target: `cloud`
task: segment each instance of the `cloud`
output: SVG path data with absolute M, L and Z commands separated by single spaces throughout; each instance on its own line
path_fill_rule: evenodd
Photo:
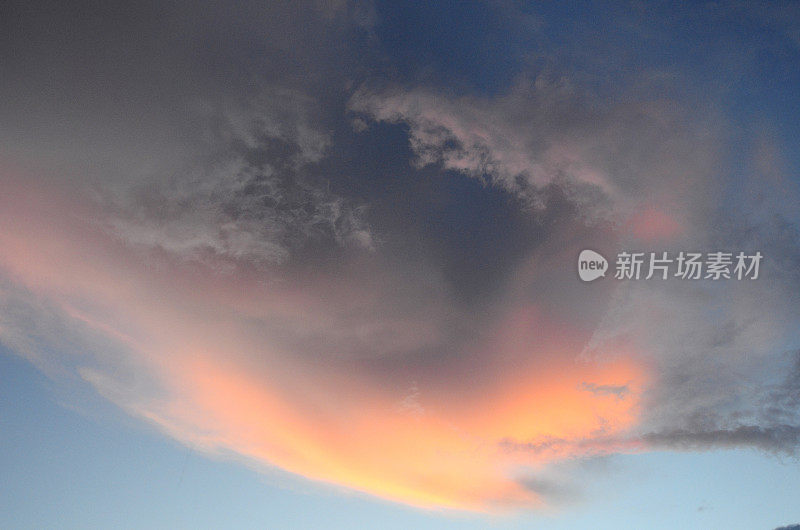
M 419 166 L 438 166 L 530 198 L 534 213 L 548 208 L 536 198 L 541 189 L 563 188 L 580 217 L 596 222 L 609 212 L 617 237 L 604 239 L 612 253 L 621 249 L 680 250 L 685 248 L 758 249 L 771 256 L 766 281 L 722 286 L 648 282 L 619 285 L 583 353 L 591 358 L 628 347 L 646 357 L 655 377 L 646 395 L 635 444 L 669 445 L 674 448 L 741 445 L 793 453 L 795 427 L 800 424 L 786 404 L 796 392 L 797 382 L 779 383 L 779 372 L 763 368 L 765 358 L 786 368 L 780 345 L 791 344 L 791 327 L 798 317 L 791 293 L 797 289 L 796 264 L 791 257 L 797 247 L 796 228 L 785 220 L 761 220 L 760 205 L 747 203 L 735 218 L 713 195 L 730 184 L 715 167 L 720 159 L 720 127 L 713 115 L 688 117 L 669 101 L 648 99 L 647 93 L 618 103 L 600 101 L 564 78 L 555 80 L 540 75 L 532 82 L 522 82 L 504 94 L 489 98 L 418 88 L 361 89 L 350 101 L 350 111 L 360 119 L 407 126 L 410 145 Z M 584 381 L 582 390 L 622 396 L 626 387 L 607 387 Z M 782 187 L 764 188 L 762 194 L 780 197 Z M 756 163 L 762 164 L 763 151 L 757 151 Z
M 372 205 L 328 191 L 323 171 L 337 150 L 313 99 L 293 90 L 269 89 L 238 107 L 207 107 L 206 155 L 195 159 L 195 168 L 166 179 L 150 175 L 86 192 L 85 182 L 5 173 L 0 212 L 0 268 L 6 286 L 0 339 L 51 373 L 71 373 L 129 412 L 160 427 L 166 434 L 212 455 L 235 454 L 251 462 L 417 506 L 489 511 L 574 501 L 579 496 L 570 477 L 551 477 L 551 467 L 564 460 L 665 448 L 685 451 L 744 446 L 792 455 L 797 445 L 796 374 L 781 369 L 793 362 L 774 351 L 795 319 L 791 306 L 794 236 L 789 228 L 770 241 L 754 236 L 761 230 L 775 234 L 769 226 L 725 233 L 699 221 L 710 217 L 693 199 L 684 205 L 693 230 L 651 230 L 659 244 L 704 245 L 711 239 L 752 250 L 747 235 L 769 245 L 760 248 L 766 255 L 786 258 L 765 266 L 761 284 L 604 283 L 587 290 L 571 268 L 580 250 L 589 246 L 609 255 L 626 244 L 652 244 L 652 238 L 607 221 L 570 192 L 570 178 L 520 184 L 517 178 L 488 175 L 507 203 L 532 218 L 521 235 L 531 239 L 519 253 L 474 245 L 479 259 L 504 271 L 478 303 L 466 303 L 454 293 L 446 264 L 461 256 L 458 245 L 414 248 L 418 254 L 405 257 L 374 241 L 392 236 L 416 241 L 401 222 L 376 235 L 367 215 Z M 671 226 L 644 195 L 591 184 L 611 204 L 622 201 L 660 227 Z M 674 161 L 660 161 L 645 179 L 676 201 L 685 182 Z M 431 168 L 414 167 L 390 197 L 400 200 L 416 180 Z M 687 171 L 708 179 L 707 156 L 683 159 Z M 503 107 L 486 100 L 486 116 L 504 123 Z M 476 179 L 471 168 L 445 170 L 448 179 Z M 508 129 L 521 145 L 531 141 L 525 130 Z M 611 152 L 584 159 L 598 165 L 613 158 Z M 541 202 L 533 207 L 518 198 L 530 192 Z
M 50 347 L 56 327 L 36 334 L 32 319 L 4 319 L 1 339 L 43 364 L 73 372 L 130 413 L 154 423 L 170 435 L 214 455 L 232 451 L 258 463 L 414 505 L 477 510 L 497 510 L 542 502 L 534 490 L 521 486 L 511 470 L 521 464 L 515 455 L 496 451 L 496 441 L 505 437 L 526 438 L 552 433 L 568 436 L 590 436 L 599 429 L 609 434 L 627 429 L 635 420 L 635 406 L 645 374 L 632 355 L 612 362 L 574 362 L 586 331 L 550 318 L 547 311 L 516 302 L 503 306 L 498 319 L 484 323 L 480 337 L 461 344 L 457 357 L 450 350 L 454 344 L 440 326 L 454 315 L 454 307 L 433 293 L 423 307 L 404 300 L 413 290 L 397 289 L 397 278 L 356 259 L 351 271 L 321 278 L 306 274 L 271 276 L 241 264 L 233 275 L 155 249 L 133 245 L 95 223 L 99 213 L 96 203 L 41 183 L 5 180 L 1 219 L 8 228 L 0 236 L 0 268 L 20 295 L 5 300 L 11 307 L 45 300 L 54 321 L 78 334 L 79 344 L 64 349 L 81 349 L 86 353 L 74 358 Z M 582 391 L 583 380 L 606 386 L 633 385 L 624 399 Z M 319 334 L 318 348 L 308 335 Z
M 679 221 L 697 213 L 691 206 L 706 199 L 713 190 L 717 143 L 713 127 L 694 116 L 692 121 L 668 101 L 654 99 L 646 94 L 624 102 L 601 101 L 573 84 L 568 77 L 555 77 L 542 74 L 531 80 L 522 80 L 504 94 L 491 98 L 449 94 L 443 90 L 362 87 L 350 100 L 349 109 L 357 119 L 408 125 L 410 143 L 418 166 L 437 165 L 488 181 L 525 195 L 554 182 L 571 191 L 586 213 L 603 211 L 610 199 L 616 212 L 631 215 L 640 209 L 647 209 L 653 232 L 676 232 Z M 671 213 L 653 207 L 654 203 L 669 204 Z
M 720 429 L 700 431 L 678 430 L 668 432 L 650 433 L 644 435 L 643 440 L 653 447 L 683 450 L 753 447 L 769 452 L 795 455 L 800 445 L 800 425 L 779 425 L 768 427 L 763 427 L 752 425 L 743 425 L 727 429 Z
M 386 57 L 366 50 L 380 19 L 370 5 L 348 2 L 229 6 L 210 1 L 203 10 L 177 3 L 174 16 L 157 8 L 115 6 L 86 19 L 75 5 L 38 14 L 24 10 L 4 35 L 28 43 L 27 28 L 55 28 L 30 38 L 41 45 L 2 48 L 10 73 L 2 82 L 5 158 L 0 177 L 0 340 L 53 377 L 78 379 L 121 408 L 210 455 L 227 455 L 415 506 L 489 511 L 575 501 L 580 471 L 557 473 L 558 464 L 623 452 L 751 447 L 782 454 L 797 454 L 800 365 L 795 349 L 800 274 L 798 235 L 777 142 L 762 141 L 752 165 L 771 177 L 739 183 L 727 175 L 726 123 L 709 104 L 676 101 L 647 89 L 602 96 L 577 75 L 536 73 L 495 94 L 462 93 L 451 87 L 387 82 L 366 74 Z M 578 282 L 573 266 L 585 247 L 610 257 L 619 251 L 760 250 L 766 259 L 758 282 Z M 738 189 L 758 189 L 762 200 L 730 200 Z
M 792 282 L 792 231 L 761 248 L 769 256 L 788 256 L 763 270 L 770 283 L 725 285 L 650 282 L 600 285 L 588 292 L 570 267 L 580 250 L 590 245 L 604 252 L 649 239 L 583 209 L 558 178 L 535 190 L 544 206 L 534 212 L 515 200 L 507 203 L 534 217 L 531 228 L 538 238 L 517 255 L 481 305 L 456 298 L 436 252 L 404 260 L 375 243 L 361 203 L 328 191 L 319 175 L 334 150 L 312 100 L 295 91 L 270 91 L 237 110 L 210 108 L 207 158 L 199 158 L 196 171 L 109 187 L 89 196 L 85 187 L 45 179 L 8 176 L 4 181 L 0 266 L 6 286 L 1 340 L 49 371 L 73 373 L 130 413 L 158 425 L 165 433 L 215 456 L 232 452 L 250 461 L 413 505 L 489 511 L 577 500 L 570 477 L 549 477 L 550 466 L 571 459 L 665 448 L 684 451 L 743 446 L 792 455 L 797 445 L 796 374 L 769 368 L 778 355 L 767 347 L 779 343 L 794 318 L 784 286 Z M 696 244 L 713 235 L 727 244 L 750 245 L 739 228 L 726 234 L 699 223 L 689 232 L 659 232 L 659 244 Z M 495 184 L 510 198 L 527 191 L 508 180 Z M 511 259 L 488 244 L 486 262 Z M 60 329 L 76 336 L 55 348 Z M 608 201 L 628 201 L 610 193 Z
M 678 429 L 669 431 L 650 432 L 628 437 L 603 436 L 602 434 L 589 438 L 567 439 L 563 438 L 545 437 L 530 441 L 520 441 L 512 439 L 503 439 L 499 445 L 501 449 L 512 453 L 519 452 L 545 457 L 564 453 L 579 456 L 600 456 L 623 452 L 639 452 L 651 450 L 692 451 L 705 451 L 719 449 L 752 448 L 779 455 L 796 456 L 800 445 L 800 428 L 796 425 L 776 425 L 768 427 L 753 425 L 739 425 L 728 428 L 703 430 L 699 428 L 695 430 Z
M 256 263 L 274 264 L 288 261 L 292 251 L 311 242 L 370 249 L 374 243 L 363 215 L 365 206 L 355 204 L 325 189 L 323 180 L 314 173 L 313 165 L 323 157 L 330 144 L 329 135 L 319 130 L 312 116 L 316 102 L 295 92 L 283 89 L 266 89 L 255 98 L 232 110 L 205 109 L 207 155 L 195 162 L 194 167 L 167 178 L 160 174 L 117 190 L 108 198 L 110 214 L 108 222 L 118 235 L 133 244 L 157 247 L 190 259 L 244 260 Z

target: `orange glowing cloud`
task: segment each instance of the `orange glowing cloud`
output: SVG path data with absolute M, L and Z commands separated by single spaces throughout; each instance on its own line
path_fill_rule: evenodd
M 293 349 L 268 323 L 279 322 L 313 329 L 324 335 L 339 322 L 327 302 L 337 292 L 342 305 L 371 304 L 375 297 L 368 282 L 362 290 L 328 277 L 324 297 L 308 285 L 263 282 L 255 270 L 236 274 L 215 272 L 153 252 L 131 248 L 91 220 L 101 217 L 92 207 L 49 190 L 18 182 L 5 184 L 0 204 L 0 276 L 59 309 L 69 324 L 119 345 L 119 352 L 87 361 L 80 373 L 106 397 L 158 425 L 175 438 L 211 452 L 227 451 L 307 477 L 417 506 L 485 511 L 541 503 L 535 493 L 525 488 L 519 478 L 524 470 L 578 454 L 572 445 L 537 455 L 503 450 L 503 440 L 530 442 L 546 439 L 586 440 L 623 434 L 637 423 L 638 398 L 646 380 L 646 368 L 629 352 L 620 352 L 608 361 L 576 360 L 583 347 L 582 334 L 569 324 L 546 317 L 547 311 L 529 304 L 512 303 L 480 339 L 465 347 L 465 355 L 449 358 L 443 371 L 408 360 L 403 376 L 379 376 L 369 361 L 332 356 L 315 357 Z M 436 330 L 425 324 L 424 311 L 420 320 L 400 319 L 392 323 L 425 336 L 425 343 L 436 340 Z M 136 377 L 126 379 L 115 365 L 136 371 Z

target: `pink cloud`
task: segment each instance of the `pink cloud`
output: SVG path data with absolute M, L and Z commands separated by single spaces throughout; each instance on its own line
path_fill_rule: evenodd
M 264 272 L 244 266 L 235 274 L 176 259 L 158 250 L 131 247 L 101 224 L 101 213 L 66 190 L 17 180 L 4 183 L 0 201 L 0 270 L 7 280 L 60 310 L 65 324 L 119 346 L 112 352 L 97 351 L 81 360 L 80 374 L 102 394 L 132 413 L 159 425 L 167 434 L 212 453 L 227 451 L 307 477 L 418 506 L 481 510 L 494 510 L 542 502 L 516 479 L 521 468 L 581 454 L 574 446 L 539 457 L 501 450 L 504 439 L 527 440 L 548 437 L 582 439 L 626 433 L 637 421 L 639 395 L 646 378 L 644 367 L 633 355 L 618 355 L 614 360 L 575 362 L 588 333 L 530 303 L 512 302 L 480 340 L 464 345 L 463 355 L 452 355 L 441 368 L 401 360 L 405 352 L 442 340 L 435 315 L 447 307 L 421 307 L 419 316 L 377 317 L 386 302 L 386 278 L 377 272 L 366 278 L 310 276 L 295 282 L 277 281 Z M 370 359 L 301 350 L 281 333 L 296 329 L 331 345 L 357 342 L 379 350 Z M 596 385 L 626 385 L 631 391 L 623 397 L 585 391 L 586 382 Z M 402 375 L 373 369 L 386 358 L 404 365 Z M 415 412 L 400 406 L 413 381 L 417 390 Z

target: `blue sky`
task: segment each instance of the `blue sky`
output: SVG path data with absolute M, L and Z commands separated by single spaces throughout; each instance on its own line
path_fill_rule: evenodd
M 776 528 L 800 522 L 800 346 L 797 331 L 800 318 L 800 145 L 800 8 L 796 3 L 504 2 L 411 3 L 348 1 L 265 5 L 255 2 L 153 5 L 12 3 L 0 9 L 0 123 L 0 445 L 0 527 L 9 528 Z M 764 260 L 757 280 L 618 280 L 579 281 L 575 260 L 586 247 L 613 259 L 619 252 L 762 252 Z

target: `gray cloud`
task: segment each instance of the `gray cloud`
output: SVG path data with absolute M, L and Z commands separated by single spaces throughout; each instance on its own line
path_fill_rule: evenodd
M 650 98 L 647 94 L 624 102 L 600 101 L 565 77 L 539 75 L 532 80 L 520 82 L 505 94 L 491 99 L 427 89 L 371 89 L 363 86 L 350 100 L 349 109 L 356 116 L 380 122 L 403 123 L 409 127 L 409 141 L 419 167 L 434 164 L 491 182 L 526 196 L 545 185 L 555 182 L 571 192 L 572 199 L 580 203 L 584 214 L 603 212 L 610 208 L 625 212 L 631 201 L 666 200 L 681 215 L 695 217 L 700 211 L 692 206 L 712 198 L 718 144 L 713 125 L 695 114 L 690 121 L 675 105 Z M 676 201 L 675 191 L 692 189 L 691 195 L 684 193 Z
M 130 243 L 163 249 L 186 258 L 204 260 L 238 260 L 269 265 L 285 263 L 294 252 L 307 252 L 309 247 L 371 248 L 374 242 L 364 217 L 364 204 L 330 191 L 328 177 L 312 167 L 330 152 L 331 136 L 328 109 L 349 81 L 342 65 L 356 63 L 361 56 L 345 52 L 355 38 L 367 38 L 376 19 L 370 3 L 346 0 L 339 2 L 299 2 L 288 4 L 241 3 L 234 9 L 220 2 L 157 4 L 103 3 L 5 3 L 0 14 L 0 61 L 6 74 L 0 82 L 2 132 L 0 138 L 13 166 L 46 179 L 62 180 L 97 197 L 109 213 L 104 222 Z
M 158 247 L 191 259 L 216 258 L 242 260 L 269 265 L 286 262 L 293 251 L 311 242 L 318 245 L 328 243 L 367 249 L 372 248 L 372 237 L 363 216 L 364 207 L 330 192 L 324 186 L 324 180 L 314 173 L 313 165 L 325 156 L 330 144 L 330 136 L 320 129 L 312 117 L 316 104 L 313 99 L 285 89 L 265 89 L 258 97 L 237 108 L 218 111 L 205 109 L 207 155 L 192 167 L 165 180 L 161 174 L 118 190 L 110 197 L 111 225 L 120 236 L 134 244 Z
M 409 144 L 419 168 L 436 167 L 476 178 L 529 199 L 533 212 L 547 210 L 538 193 L 552 185 L 565 192 L 577 215 L 590 220 L 602 219 L 609 210 L 613 219 L 621 219 L 644 204 L 668 205 L 669 214 L 684 228 L 665 242 L 642 240 L 621 225 L 615 241 L 594 230 L 595 244 L 614 249 L 668 250 L 703 249 L 759 250 L 769 257 L 761 282 L 715 285 L 711 283 L 649 282 L 619 284 L 583 355 L 588 358 L 611 356 L 621 348 L 632 348 L 650 361 L 654 370 L 640 429 L 633 439 L 676 449 L 741 446 L 794 453 L 798 420 L 793 411 L 797 383 L 780 383 L 781 372 L 767 367 L 788 365 L 780 354 L 798 317 L 793 293 L 797 292 L 797 233 L 791 223 L 760 219 L 763 205 L 749 204 L 735 217 L 714 197 L 730 183 L 719 173 L 721 125 L 712 114 L 689 117 L 672 102 L 649 100 L 646 92 L 623 103 L 596 100 L 565 78 L 538 77 L 494 98 L 484 98 L 432 89 L 362 89 L 352 97 L 348 106 L 363 130 L 363 120 L 407 125 Z M 609 388 L 586 382 L 582 389 L 599 394 L 625 396 L 625 387 Z M 579 297 L 562 292 L 565 307 L 580 307 Z M 548 440 L 532 449 L 541 452 L 565 441 Z M 779 193 L 761 186 L 761 196 Z M 551 238 L 559 227 L 549 227 Z
M 768 452 L 790 455 L 796 455 L 800 445 L 800 425 L 778 425 L 766 427 L 754 425 L 743 425 L 725 429 L 703 430 L 692 431 L 688 430 L 678 430 L 645 434 L 641 437 L 650 447 L 685 450 L 752 447 Z
M 679 451 L 704 451 L 718 449 L 752 448 L 779 455 L 796 457 L 800 448 L 800 425 L 774 425 L 766 427 L 755 425 L 739 425 L 727 428 L 709 429 L 678 429 L 647 433 L 626 437 L 601 437 L 574 440 L 548 437 L 533 441 L 502 440 L 499 445 L 501 449 L 513 452 L 519 451 L 539 455 L 566 453 L 591 456 L 656 449 Z

